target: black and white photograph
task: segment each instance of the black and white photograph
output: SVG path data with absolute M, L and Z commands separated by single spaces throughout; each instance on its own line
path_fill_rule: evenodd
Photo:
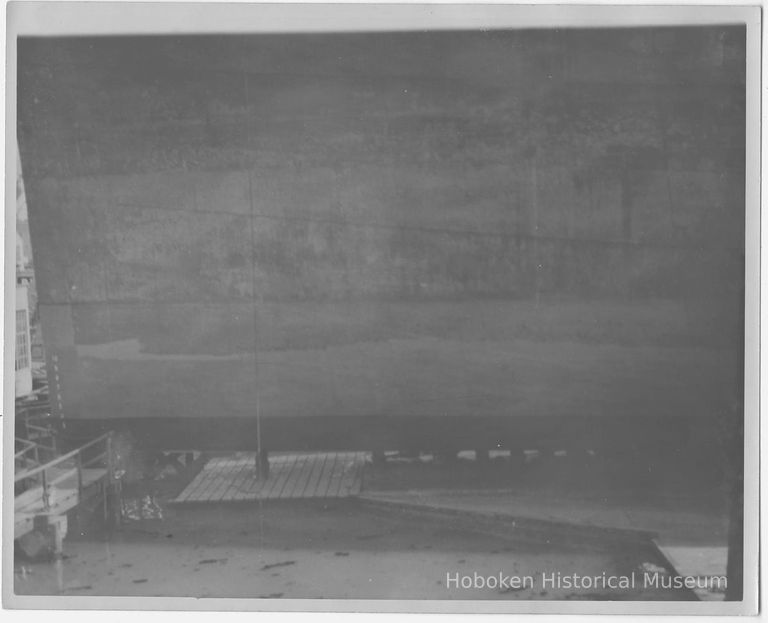
M 559 7 L 459 5 L 271 5 L 20 2 L 8 4 L 6 174 L 6 269 L 3 549 L 3 600 L 11 608 L 223 609 L 490 612 L 756 613 L 757 599 L 759 149 L 760 7 Z

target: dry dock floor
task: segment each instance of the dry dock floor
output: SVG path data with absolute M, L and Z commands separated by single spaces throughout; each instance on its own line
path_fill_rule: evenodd
M 506 457 L 498 456 L 483 466 L 470 459 L 447 464 L 429 457 L 366 465 L 362 491 L 358 498 L 275 499 L 243 500 L 236 503 L 184 504 L 172 503 L 202 471 L 179 475 L 167 469 L 151 480 L 126 489 L 126 520 L 118 531 L 72 530 L 65 546 L 65 558 L 55 563 L 37 563 L 16 559 L 15 590 L 21 594 L 86 595 L 144 595 L 209 597 L 415 599 L 524 599 L 657 600 L 722 599 L 722 594 L 694 594 L 687 591 L 641 587 L 623 590 L 577 589 L 542 585 L 542 573 L 624 575 L 662 569 L 668 561 L 650 541 L 561 539 L 506 532 L 505 525 L 489 532 L 464 516 L 497 515 L 596 528 L 597 535 L 603 527 L 656 532 L 662 545 L 676 548 L 675 564 L 681 564 L 680 549 L 696 553 L 702 570 L 675 569 L 681 573 L 710 573 L 718 567 L 727 528 L 721 481 L 698 478 L 694 487 L 690 475 L 608 469 L 602 462 L 567 456 L 534 459 L 521 469 L 513 468 Z M 450 573 L 505 574 L 534 577 L 535 583 L 520 590 L 456 589 L 445 586 Z M 428 516 L 409 512 L 409 507 L 452 512 Z

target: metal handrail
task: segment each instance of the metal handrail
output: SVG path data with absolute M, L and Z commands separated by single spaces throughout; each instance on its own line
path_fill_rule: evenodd
M 111 434 L 106 433 L 82 446 L 51 461 L 45 464 L 16 475 L 15 482 L 29 478 L 41 472 L 45 478 L 45 472 L 55 466 L 77 455 L 86 449 L 102 442 L 108 443 Z

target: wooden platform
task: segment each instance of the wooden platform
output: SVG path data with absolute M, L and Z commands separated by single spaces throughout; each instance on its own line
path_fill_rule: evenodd
M 94 495 L 104 495 L 106 510 L 107 490 L 120 485 L 112 480 L 111 457 L 111 432 L 100 436 L 72 451 L 55 457 L 45 463 L 39 464 L 42 449 L 55 454 L 55 445 L 45 446 L 36 440 L 22 439 L 18 440 L 23 447 L 15 455 L 14 494 L 14 539 L 24 539 L 31 533 L 45 534 L 49 532 L 48 528 L 53 528 L 55 535 L 53 546 L 56 553 L 61 553 L 63 539 L 66 534 L 66 521 L 68 512 Z
M 241 453 L 232 456 L 215 458 L 208 461 L 202 470 L 173 502 L 180 503 L 195 503 L 300 498 L 341 498 L 357 496 L 361 491 L 364 467 L 367 459 L 367 452 L 330 452 L 324 453 L 270 455 L 270 475 L 264 479 L 257 478 L 255 471 L 255 456 L 251 453 Z
M 35 517 L 42 516 L 56 516 L 65 514 L 80 504 L 83 498 L 92 494 L 94 486 L 100 484 L 103 479 L 107 477 L 107 468 L 82 468 L 80 477 L 82 481 L 78 483 L 77 468 L 60 467 L 50 469 L 53 484 L 48 489 L 48 507 L 44 504 L 42 486 L 36 486 L 15 497 L 14 512 L 14 538 L 18 538 L 33 530 Z

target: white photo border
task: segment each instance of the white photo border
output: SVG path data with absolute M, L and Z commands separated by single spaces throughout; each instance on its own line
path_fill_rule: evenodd
M 744 490 L 744 600 L 739 602 L 502 602 L 413 600 L 205 599 L 168 597 L 20 596 L 13 593 L 13 521 L 3 521 L 2 597 L 4 607 L 16 609 L 264 611 L 460 613 L 653 614 L 755 614 L 758 610 L 759 545 L 760 375 L 761 79 L 761 5 L 746 5 L 570 4 L 543 4 L 531 5 L 463 3 L 422 4 L 406 3 L 305 3 L 71 2 L 16 2 L 7 3 L 6 61 L 5 238 L 5 329 L 3 413 L 12 416 L 4 418 L 3 448 L 13 447 L 14 432 L 13 365 L 15 254 L 15 194 L 14 185 L 16 162 L 16 37 L 28 35 L 43 36 L 66 35 L 317 32 L 494 28 L 549 28 L 745 24 L 747 33 L 746 102 L 745 350 L 744 425 L 745 449 Z M 3 518 L 13 516 L 13 453 L 3 452 Z

